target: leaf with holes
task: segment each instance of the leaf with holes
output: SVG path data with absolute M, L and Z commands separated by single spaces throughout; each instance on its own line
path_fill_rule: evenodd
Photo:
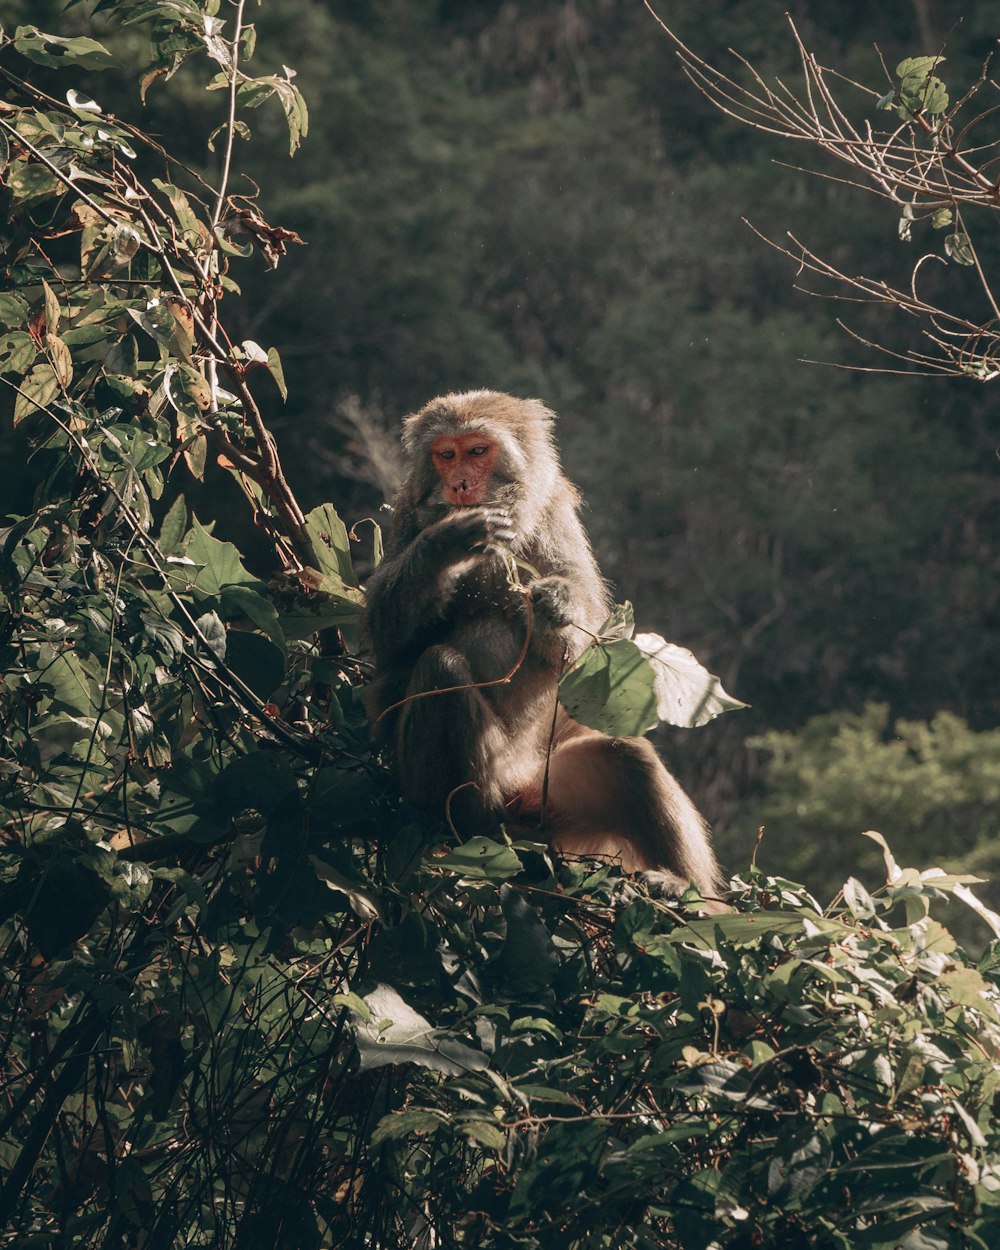
M 118 62 L 101 43 L 87 37 L 63 38 L 42 32 L 36 26 L 21 26 L 16 29 L 12 42 L 17 51 L 37 64 L 57 68 L 72 64 L 88 69 L 103 70 L 115 67 Z

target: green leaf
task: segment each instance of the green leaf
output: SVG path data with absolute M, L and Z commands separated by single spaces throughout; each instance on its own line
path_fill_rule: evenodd
M 50 334 L 46 340 L 46 350 L 58 381 L 63 389 L 69 387 L 73 377 L 73 361 L 71 353 L 66 344 L 58 337 Z
M 186 503 L 183 495 L 179 495 L 168 510 L 161 525 L 158 543 L 162 551 L 166 554 L 172 554 L 180 550 L 182 542 L 188 528 L 188 523 Z
M 62 193 L 66 190 L 64 183 L 47 168 L 37 163 L 16 160 L 8 167 L 7 184 L 15 199 L 22 206 L 32 205 Z
M 671 1156 L 675 1155 L 674 1144 L 679 1141 L 690 1141 L 707 1135 L 713 1130 L 710 1124 L 693 1119 L 686 1122 L 669 1125 L 654 1133 L 640 1137 L 629 1149 L 630 1155 L 647 1154 L 652 1152 L 669 1150 Z
M 356 994 L 350 991 L 344 991 L 332 996 L 329 1000 L 330 1006 L 345 1007 L 365 1022 L 369 1022 L 371 1018 L 371 1013 L 366 1002 Z
M 189 365 L 183 364 L 168 370 L 167 389 L 170 400 L 176 407 L 198 421 L 211 410 L 212 403 L 211 389 L 207 381 L 200 371 Z
M 29 318 L 29 306 L 26 300 L 20 295 L 14 292 L 2 292 L 0 296 L 0 325 L 13 328 L 25 325 Z
M 283 400 L 287 400 L 288 390 L 286 385 L 280 356 L 276 348 L 272 347 L 267 350 L 267 367 L 277 386 Z
M 198 618 L 195 623 L 201 637 L 216 658 L 221 662 L 226 661 L 227 647 L 227 632 L 223 623 L 215 611 L 209 611 Z
M 844 899 L 853 916 L 860 919 L 869 919 L 876 914 L 876 905 L 870 894 L 856 878 L 850 877 L 843 887 Z
M 198 567 L 170 564 L 169 576 L 173 586 L 182 589 L 192 589 L 204 596 L 218 596 L 224 587 L 246 586 L 263 593 L 264 585 L 244 568 L 238 549 L 231 543 L 218 540 L 193 516 L 184 555 Z
M 523 870 L 523 865 L 517 855 L 511 848 L 485 837 L 477 836 L 441 857 L 428 858 L 425 862 L 428 867 L 453 873 L 465 879 L 500 882 L 519 875 Z
M 383 919 L 379 905 L 370 890 L 364 888 L 361 883 L 346 876 L 334 865 L 317 855 L 309 855 L 308 858 L 317 876 L 328 888 L 344 895 L 347 899 L 353 911 L 366 923 Z
M 298 88 L 290 81 L 295 72 L 284 66 L 286 78 L 275 75 L 243 80 L 238 89 L 238 100 L 245 108 L 257 108 L 273 95 L 277 95 L 284 112 L 289 132 L 289 153 L 293 155 L 308 132 L 308 111 L 305 100 Z
M 548 929 L 536 912 L 518 892 L 512 891 L 503 898 L 502 909 L 507 925 L 506 939 L 496 965 L 509 985 L 516 986 L 518 993 L 529 993 L 541 991 L 551 984 L 560 966 L 559 953 Z
M 144 308 L 128 307 L 126 311 L 149 335 L 186 363 L 190 365 L 195 343 L 192 314 L 185 301 L 173 295 L 151 297 Z
M 85 119 L 89 120 L 95 114 L 99 115 L 104 111 L 95 99 L 76 89 L 71 88 L 66 93 L 66 99 L 71 108 L 79 114 L 83 114 Z
M 184 869 L 177 867 L 157 867 L 152 870 L 152 876 L 154 880 L 162 880 L 174 885 L 201 911 L 206 911 L 208 904 L 207 896 L 204 889 L 200 882 Z
M 898 113 L 905 120 L 922 113 L 933 115 L 944 113 L 948 109 L 949 99 L 947 90 L 942 80 L 933 74 L 933 70 L 943 63 L 944 57 L 925 57 L 905 58 L 896 68 L 896 73 L 900 80 Z
M 168 199 L 183 233 L 187 236 L 187 241 L 193 245 L 202 243 L 204 227 L 183 190 L 173 184 L 154 178 L 153 183 Z
M 579 1108 L 579 1100 L 561 1090 L 540 1085 L 532 1084 L 518 1084 L 517 1093 L 534 1101 L 550 1102 L 572 1107 Z
M 875 842 L 881 849 L 886 871 L 886 883 L 893 884 L 900 878 L 901 872 L 883 835 L 875 830 L 864 831 L 861 835 Z
M 841 938 L 855 931 L 840 921 L 808 913 L 805 908 L 800 911 L 770 911 L 725 915 L 693 919 L 666 935 L 663 940 L 671 944 L 692 943 L 707 949 L 716 949 L 720 941 L 738 947 L 759 945 L 774 934 L 792 938 L 811 931 Z
M 419 1137 L 428 1135 L 446 1124 L 446 1118 L 439 1112 L 416 1110 L 408 1110 L 400 1112 L 394 1112 L 382 1117 L 371 1135 L 370 1142 L 372 1148 L 377 1148 L 386 1142 L 412 1136 Z
M 135 910 L 142 906 L 151 893 L 153 882 L 152 872 L 144 863 L 124 860 L 117 860 L 111 881 L 112 891 L 116 900 L 125 907 Z
M 39 684 L 48 690 L 55 706 L 79 716 L 94 717 L 100 705 L 100 695 L 95 681 L 87 674 L 78 656 L 73 651 L 63 651 L 39 675 Z
M 507 1134 L 494 1123 L 486 1120 L 478 1119 L 463 1122 L 458 1126 L 461 1134 L 472 1143 L 490 1150 L 503 1151 L 507 1145 Z
M 22 375 L 30 369 L 37 355 L 38 349 L 35 341 L 30 334 L 22 331 L 14 331 L 0 337 L 0 374 L 16 373 Z
M 315 581 L 315 588 L 352 602 L 363 603 L 363 598 L 351 559 L 350 541 L 346 528 L 332 504 L 326 503 L 315 508 L 305 517 L 305 529 L 309 538 L 319 577 Z
M 965 232 L 957 231 L 945 237 L 944 242 L 945 250 L 950 259 L 961 266 L 973 266 L 975 262 L 975 257 L 969 237 Z
M 357 1018 L 353 1021 L 361 1069 L 368 1070 L 388 1065 L 415 1064 L 446 1075 L 458 1076 L 488 1068 L 486 1056 L 444 1030 L 435 1028 L 422 1016 L 407 1004 L 391 986 L 381 984 L 364 998 L 372 1019 L 367 1023 Z
M 523 1168 L 516 1182 L 508 1210 L 508 1218 L 539 1217 L 574 1203 L 580 1194 L 588 1191 L 599 1171 L 607 1146 L 607 1126 L 599 1120 L 587 1118 L 570 1123 L 560 1123 L 552 1127 L 541 1141 L 536 1158 Z
M 44 33 L 34 26 L 20 26 L 15 31 L 13 43 L 17 51 L 37 64 L 58 68 L 72 63 L 88 69 L 103 70 L 117 66 L 118 62 L 102 44 L 88 37 L 64 38 Z
M 722 687 L 719 679 L 703 668 L 690 651 L 666 641 L 656 633 L 636 634 L 634 642 L 653 668 L 657 715 L 662 722 L 683 727 L 699 727 L 722 713 L 747 707 L 747 705 L 729 696 Z
M 903 59 L 896 67 L 895 72 L 897 77 L 903 80 L 925 81 L 934 69 L 942 64 L 946 58 L 940 56 L 922 56 Z
M 36 364 L 21 383 L 14 407 L 13 424 L 17 425 L 26 417 L 46 407 L 60 395 L 59 381 L 51 365 L 47 362 Z
M 773 1199 L 780 1197 L 783 1205 L 797 1204 L 829 1171 L 832 1160 L 832 1148 L 829 1141 L 810 1126 L 791 1123 L 782 1127 L 768 1168 L 767 1179 L 768 1196 Z
M 283 632 L 287 640 L 303 639 L 326 629 L 354 624 L 360 619 L 364 598 L 358 591 L 358 599 L 353 597 L 342 602 L 335 597 L 318 596 L 316 606 L 283 610 L 280 620 Z
M 632 641 L 622 640 L 606 644 L 596 643 L 587 648 L 559 682 L 559 700 L 575 721 L 613 736 L 640 736 L 653 727 L 657 720 L 653 670 L 646 658 Z
M 25 917 L 31 938 L 45 959 L 53 959 L 71 944 L 87 934 L 98 917 L 111 900 L 111 891 L 106 881 L 85 864 L 62 857 L 52 858 L 41 873 L 36 865 L 25 863 L 16 883 L 20 897 L 19 908 Z
M 221 597 L 223 611 L 228 619 L 244 617 L 249 619 L 271 638 L 284 652 L 286 648 L 285 638 L 278 613 L 271 601 L 252 587 L 245 585 L 228 585 L 222 588 Z
M 54 335 L 57 330 L 60 317 L 60 307 L 58 299 L 48 283 L 43 279 L 42 284 L 44 300 L 44 313 L 45 327 L 47 335 Z

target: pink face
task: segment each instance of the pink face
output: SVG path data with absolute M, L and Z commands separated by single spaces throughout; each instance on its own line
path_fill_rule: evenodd
M 482 505 L 488 497 L 489 485 L 497 450 L 496 442 L 481 432 L 453 436 L 441 435 L 431 442 L 431 453 L 434 465 L 442 481 L 442 499 L 450 506 L 464 507 Z

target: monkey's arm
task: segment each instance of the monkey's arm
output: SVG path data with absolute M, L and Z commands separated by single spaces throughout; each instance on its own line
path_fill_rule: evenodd
M 393 662 L 430 636 L 441 623 L 447 620 L 461 577 L 514 537 L 507 512 L 496 508 L 464 508 L 453 510 L 409 539 L 396 542 L 370 579 L 367 588 L 366 632 L 379 663 Z
M 574 497 L 568 487 L 555 498 L 547 515 L 537 553 L 537 567 L 548 574 L 532 583 L 532 596 L 536 606 L 567 627 L 567 638 L 574 656 L 588 644 L 611 612 L 611 598 L 607 584 L 600 572 L 574 503 Z

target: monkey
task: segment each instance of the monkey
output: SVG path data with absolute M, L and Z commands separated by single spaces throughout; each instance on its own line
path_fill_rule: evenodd
M 557 679 L 590 641 L 610 614 L 611 598 L 580 519 L 581 495 L 563 474 L 554 440 L 554 414 L 539 401 L 479 389 L 438 397 L 404 420 L 402 440 L 407 476 L 395 499 L 383 559 L 368 581 L 363 631 L 375 669 L 365 697 L 376 741 L 390 744 L 400 793 L 406 802 L 456 819 L 469 830 L 496 830 L 501 823 L 538 828 L 559 856 L 609 859 L 628 872 L 644 872 L 658 893 L 677 897 L 693 882 L 706 900 L 722 888 L 706 824 L 645 737 L 612 737 L 575 723 L 557 701 Z

